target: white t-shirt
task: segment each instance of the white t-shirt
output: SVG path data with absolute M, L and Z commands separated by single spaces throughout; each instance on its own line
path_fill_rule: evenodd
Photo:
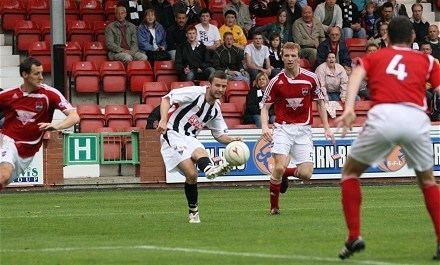
M 269 58 L 269 50 L 267 46 L 263 45 L 262 45 L 260 49 L 256 49 L 256 48 L 253 43 L 246 45 L 244 52 L 245 54 L 249 54 L 250 55 L 253 62 L 259 67 L 263 67 L 265 62 L 265 58 Z
M 202 44 L 203 43 L 206 46 L 213 46 L 215 41 L 219 41 L 221 40 L 219 31 L 217 27 L 211 24 L 210 23 L 207 32 L 204 28 L 201 23 L 200 23 L 195 26 L 198 36 L 198 38 Z

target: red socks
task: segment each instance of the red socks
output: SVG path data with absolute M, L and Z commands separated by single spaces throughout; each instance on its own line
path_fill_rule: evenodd
M 435 184 L 433 185 L 427 185 L 423 186 L 422 190 L 424 195 L 425 203 L 427 209 L 431 217 L 433 223 L 437 238 L 437 241 L 440 245 L 440 192 L 439 187 Z
M 275 209 L 273 208 L 279 209 L 279 196 L 280 192 L 281 182 L 279 181 L 273 180 L 271 177 L 270 182 L 270 199 L 271 209 Z
M 349 230 L 349 234 L 348 241 L 352 241 L 356 239 L 360 236 L 360 209 L 362 200 L 362 196 L 361 192 L 359 179 L 354 177 L 346 179 L 341 182 L 341 186 L 342 204 L 346 223 Z
M 297 174 L 298 172 L 296 167 L 292 167 L 294 168 L 286 168 L 286 169 L 282 177 L 283 178 L 287 178 L 288 176 L 292 176 L 297 177 Z

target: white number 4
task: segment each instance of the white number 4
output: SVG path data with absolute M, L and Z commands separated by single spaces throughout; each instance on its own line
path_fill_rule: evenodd
M 392 59 L 387 68 L 386 71 L 387 74 L 391 74 L 396 76 L 398 80 L 404 80 L 408 75 L 406 71 L 405 72 L 406 67 L 403 63 L 399 63 L 403 56 L 401 55 L 395 55 Z

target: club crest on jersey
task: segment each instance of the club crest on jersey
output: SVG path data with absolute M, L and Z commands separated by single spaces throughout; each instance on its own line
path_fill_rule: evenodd
M 309 89 L 305 87 L 303 87 L 302 90 L 302 95 L 305 96 L 309 94 Z
M 39 112 L 43 109 L 43 105 L 42 102 L 38 101 L 37 101 L 35 106 L 35 110 L 38 112 Z
M 303 99 L 305 98 L 286 98 L 287 103 L 286 107 L 289 107 L 293 109 L 294 110 L 295 110 L 299 107 L 303 106 Z

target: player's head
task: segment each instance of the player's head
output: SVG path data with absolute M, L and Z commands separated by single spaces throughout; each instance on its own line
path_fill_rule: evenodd
M 299 54 L 301 49 L 299 45 L 296 43 L 291 42 L 287 42 L 283 45 L 281 55 L 282 53 L 282 59 L 284 63 L 285 67 L 286 70 L 291 71 L 298 67 L 299 67 Z
M 223 97 L 225 93 L 228 82 L 227 76 L 225 72 L 217 70 L 218 71 L 216 71 L 210 75 L 209 80 L 210 84 L 210 88 L 208 91 L 209 96 L 214 99 L 219 99 Z
M 32 57 L 28 57 L 19 65 L 20 74 L 24 81 L 24 84 L 28 87 L 35 88 L 41 85 L 43 81 L 43 67 L 41 63 L 38 59 Z
M 408 47 L 412 42 L 412 35 L 413 27 L 411 22 L 408 17 L 403 16 L 399 16 L 394 18 L 390 21 L 388 28 L 388 34 L 389 40 L 392 45 L 402 44 L 406 44 Z

